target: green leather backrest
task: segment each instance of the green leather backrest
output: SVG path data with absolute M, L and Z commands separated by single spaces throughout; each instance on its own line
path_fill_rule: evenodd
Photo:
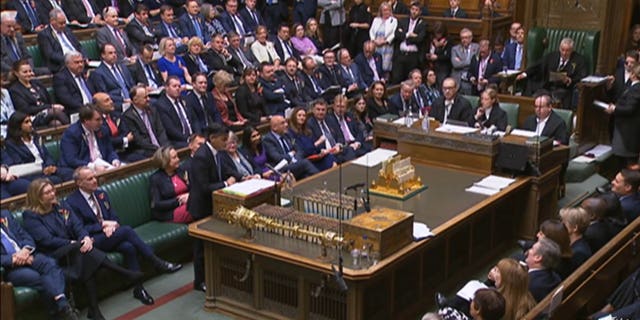
M 597 63 L 600 31 L 587 31 L 547 28 L 536 27 L 529 30 L 527 40 L 527 67 L 537 63 L 546 54 L 550 52 L 557 51 L 561 40 L 566 37 L 572 38 L 574 42 L 574 50 L 584 56 L 587 64 L 587 71 L 591 74 L 594 74 Z M 546 37 L 547 41 L 546 49 L 543 44 Z
M 573 113 L 571 110 L 563 109 L 558 109 L 554 108 L 553 111 L 561 118 L 562 118 L 566 125 L 569 134 L 571 134 L 573 129 Z
M 47 67 L 44 62 L 40 49 L 38 45 L 32 45 L 26 47 L 27 51 L 30 55 L 32 58 L 32 62 L 33 60 L 34 67 Z
M 47 87 L 46 89 L 48 94 L 50 98 L 52 103 L 56 103 L 57 101 L 54 89 L 53 87 Z
M 461 95 L 463 98 L 467 99 L 470 103 L 472 108 L 474 108 L 478 106 L 479 100 L 479 96 L 465 95 Z
M 102 185 L 101 188 L 108 193 L 113 207 L 120 219 L 121 225 L 129 225 L 134 228 L 153 219 L 151 213 L 149 194 L 149 177 L 153 171 L 147 171 L 130 176 Z
M 44 142 L 44 146 L 47 150 L 50 155 L 55 161 L 57 164 L 60 158 L 60 155 L 59 140 L 53 140 L 51 141 Z
M 512 127 L 513 128 L 517 128 L 518 124 L 519 108 L 519 104 L 514 103 L 510 103 L 500 102 L 499 104 L 500 108 L 506 112 L 507 114 L 508 125 Z
M 89 60 L 100 60 L 100 56 L 96 39 L 92 38 L 93 39 L 81 40 L 80 43 L 82 47 L 85 51 Z

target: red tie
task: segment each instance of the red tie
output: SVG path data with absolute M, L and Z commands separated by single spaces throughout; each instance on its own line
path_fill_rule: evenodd
M 116 125 L 113 121 L 110 115 L 106 115 L 106 121 L 109 128 L 112 136 L 115 137 L 118 135 L 118 129 Z

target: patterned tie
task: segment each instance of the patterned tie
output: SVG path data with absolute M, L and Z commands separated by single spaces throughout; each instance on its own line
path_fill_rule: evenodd
M 340 116 L 340 121 L 341 129 L 343 133 L 344 139 L 345 137 L 346 142 L 351 142 L 355 140 L 352 134 L 351 133 L 346 121 L 345 120 L 344 116 L 342 116 L 341 118 Z
M 312 75 L 308 75 L 309 78 L 311 82 L 315 92 L 319 94 L 321 93 L 321 91 L 314 78 Z
M 75 49 L 75 48 L 69 41 L 63 31 L 57 31 L 57 36 L 60 41 L 64 52 L 64 48 L 68 49 L 67 50 L 67 52 L 74 51 Z
M 284 151 L 286 152 L 284 153 L 289 153 L 290 151 L 290 149 L 286 140 L 284 137 L 285 136 L 280 136 L 280 140 Z
M 153 130 L 149 120 L 149 113 L 146 111 L 142 111 L 142 113 L 140 114 L 146 129 L 149 135 L 152 144 L 158 147 L 160 147 L 160 146 Z
M 113 72 L 121 88 L 122 93 L 122 97 L 125 99 L 129 99 L 129 95 L 127 87 L 123 77 L 122 76 L 118 67 L 114 64 L 112 67 Z
M 191 128 L 184 110 L 181 103 L 180 104 L 180 99 L 176 99 L 178 100 L 175 100 L 175 106 L 177 110 L 178 116 L 181 123 L 182 129 L 182 133 L 188 137 L 191 133 Z
M 87 135 L 87 144 L 89 149 L 90 157 L 90 162 L 94 162 L 99 156 L 98 157 L 98 152 L 96 149 L 96 141 L 95 134 L 93 131 L 89 131 Z
M 90 206 L 95 214 L 97 219 L 100 224 L 104 221 L 100 206 L 95 196 L 96 195 L 92 193 L 89 198 L 89 202 Z
M 514 69 L 518 70 L 521 68 L 522 58 L 522 45 L 517 43 L 516 54 Z
M 200 100 L 203 114 L 204 119 L 205 127 L 208 127 L 209 123 L 209 117 L 206 110 L 206 98 L 205 94 L 204 94 L 200 96 Z
M 149 64 L 144 64 L 144 68 L 147 74 L 147 77 L 149 86 L 156 88 L 157 86 L 157 82 L 154 73 L 151 68 Z

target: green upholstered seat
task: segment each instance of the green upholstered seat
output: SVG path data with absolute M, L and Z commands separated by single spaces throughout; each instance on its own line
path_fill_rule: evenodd
M 85 51 L 89 60 L 100 60 L 99 48 L 98 47 L 96 39 L 92 38 L 93 39 L 81 40 L 80 43 L 82 47 Z
M 32 45 L 26 47 L 27 51 L 30 55 L 32 59 L 35 68 L 36 67 L 47 67 L 44 62 L 44 60 L 42 54 L 38 45 Z
M 499 104 L 500 108 L 506 112 L 507 114 L 508 125 L 512 127 L 513 128 L 517 128 L 518 124 L 519 106 L 519 104 L 514 103 L 510 103 L 500 102 Z
M 54 89 L 53 87 L 47 87 L 46 89 L 48 94 L 50 98 L 52 103 L 56 103 L 57 101 L 57 100 Z
M 464 98 L 467 99 L 470 103 L 472 108 L 475 108 L 477 105 L 478 107 L 479 100 L 479 96 L 465 95 L 460 95 Z
M 55 161 L 58 162 L 60 158 L 60 152 L 59 143 L 61 143 L 57 140 L 51 140 L 53 141 L 48 141 L 44 143 L 44 145 L 48 152 Z
M 587 64 L 587 70 L 590 74 L 594 74 L 597 63 L 600 31 L 587 31 L 534 27 L 529 30 L 527 40 L 527 65 L 530 66 L 539 61 L 546 54 L 550 52 L 557 51 L 561 40 L 566 37 L 572 38 L 574 42 L 574 50 L 584 56 Z M 544 44 L 546 41 L 546 47 Z
M 566 126 L 568 131 L 568 133 L 570 136 L 573 130 L 573 111 L 565 109 L 555 109 L 554 107 L 553 111 L 561 118 L 562 118 L 565 123 Z
M 114 208 L 120 219 L 121 224 L 130 226 L 134 228 L 142 224 L 152 220 L 149 195 L 149 184 L 148 179 L 151 173 L 150 170 L 146 172 L 140 173 L 117 180 L 101 186 L 102 189 L 106 191 L 109 196 Z

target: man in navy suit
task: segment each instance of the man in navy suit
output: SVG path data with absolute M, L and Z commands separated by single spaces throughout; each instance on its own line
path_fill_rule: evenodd
M 71 125 L 63 134 L 61 140 L 61 166 L 74 169 L 81 166 L 87 166 L 99 173 L 113 166 L 118 168 L 121 164 L 117 154 L 114 149 L 108 136 L 102 129 L 102 123 L 103 119 L 101 114 L 95 107 L 82 107 L 79 113 L 79 121 Z
M 382 58 L 380 54 L 375 51 L 375 42 L 368 40 L 363 45 L 363 51 L 356 56 L 354 60 L 355 64 L 357 65 L 360 72 L 363 80 L 367 88 L 368 88 L 372 85 L 374 81 L 377 81 L 381 79 L 381 75 L 383 75 L 382 64 Z
M 525 67 L 523 61 L 524 63 L 525 52 L 524 50 L 525 32 L 524 28 L 521 25 L 516 32 L 516 36 L 515 41 L 511 41 L 506 45 L 502 55 L 503 65 L 505 66 L 510 70 L 521 70 Z
M 334 52 L 328 49 L 323 56 L 323 64 L 318 67 L 319 77 L 322 82 L 322 86 L 326 88 L 332 86 L 343 86 L 342 79 L 341 71 L 336 61 L 336 56 Z M 324 97 L 329 101 L 333 99 L 334 96 Z
M 415 85 L 412 80 L 407 80 L 402 82 L 401 83 L 399 92 L 390 97 L 389 102 L 389 112 L 399 115 L 410 115 L 417 116 L 420 111 L 420 107 L 415 99 L 413 94 Z
M 303 96 L 305 101 L 310 101 L 315 100 L 321 97 L 325 87 L 323 87 L 323 82 L 318 76 L 317 64 L 312 57 L 306 57 L 302 59 L 302 71 L 303 71 L 301 75 L 304 82 L 303 92 Z
M 154 90 L 163 86 L 162 76 L 157 69 L 157 66 L 152 62 L 154 50 L 151 45 L 148 44 L 143 46 L 136 62 L 128 66 L 128 68 L 135 84 L 141 84 L 145 86 L 150 90 Z
M 499 84 L 500 78 L 495 75 L 502 71 L 502 61 L 499 55 L 494 52 L 490 49 L 490 44 L 489 40 L 484 39 L 479 42 L 478 55 L 474 55 L 471 59 L 469 67 L 469 80 L 472 85 L 472 92 L 478 96 L 489 84 Z
M 191 38 L 195 36 L 201 39 L 205 43 L 207 42 L 210 36 L 207 32 L 207 29 L 204 24 L 204 20 L 200 13 L 200 6 L 197 0 L 187 0 L 185 4 L 186 10 L 185 14 L 179 17 L 178 23 L 182 32 L 182 35 L 186 37 Z
M 230 157 L 221 157 L 219 153 L 224 152 L 228 138 L 228 129 L 219 123 L 213 123 L 204 131 L 207 141 L 196 152 L 191 160 L 191 167 L 188 173 L 191 180 L 191 187 L 190 194 L 187 204 L 187 210 L 196 221 L 212 215 L 215 209 L 212 205 L 212 192 L 234 184 L 236 181 L 233 175 L 234 169 L 234 164 L 226 161 Z M 204 272 L 204 255 L 203 240 L 196 239 L 194 242 L 194 290 L 206 291 Z
M 186 45 L 189 39 L 189 38 L 183 35 L 177 23 L 174 22 L 174 9 L 170 6 L 165 4 L 160 7 L 160 15 L 161 21 L 156 27 L 154 33 L 157 39 L 161 39 L 167 37 L 174 39 L 177 49 L 176 53 L 180 54 L 187 51 Z
M 640 58 L 637 50 L 630 50 L 625 53 L 624 59 L 619 60 L 614 76 L 608 76 L 607 89 L 610 100 L 615 103 L 627 89 L 631 87 L 632 82 L 631 77 L 633 67 L 637 64 Z
M 450 77 L 445 79 L 442 86 L 443 91 L 443 95 L 434 101 L 430 115 L 442 123 L 446 122 L 448 120 L 452 120 L 461 121 L 466 123 L 470 123 L 473 121 L 472 117 L 473 117 L 471 105 L 469 101 L 463 97 L 457 94 L 459 87 L 456 82 L 455 79 Z
M 58 72 L 64 65 L 64 54 L 71 51 L 80 51 L 86 57 L 86 53 L 73 33 L 66 25 L 66 18 L 64 12 L 59 9 L 53 9 L 50 13 L 50 22 L 49 26 L 40 32 L 38 32 L 37 41 L 42 53 L 44 60 L 52 73 Z
M 564 120 L 554 113 L 551 103 L 551 96 L 547 93 L 542 93 L 534 99 L 535 115 L 528 116 L 523 125 L 523 129 L 531 131 L 535 131 L 538 136 L 550 137 L 564 145 L 568 145 L 569 141 L 569 134 Z
M 67 197 L 67 203 L 82 222 L 83 226 L 93 240 L 93 245 L 100 250 L 107 252 L 115 251 L 123 254 L 129 270 L 140 272 L 141 269 L 137 259 L 138 253 L 152 262 L 157 269 L 167 273 L 177 272 L 183 265 L 166 262 L 155 255 L 152 248 L 141 240 L 134 230 L 129 225 L 120 225 L 120 220 L 112 206 L 107 193 L 98 189 L 98 182 L 94 173 L 90 168 L 82 166 L 77 168 L 74 172 L 74 180 L 78 189 Z M 149 305 L 154 304 L 154 300 L 140 283 L 137 283 L 133 291 L 133 296 L 144 304 Z
M 298 144 L 293 144 L 294 140 L 288 135 L 287 131 L 288 125 L 286 119 L 280 115 L 273 115 L 270 120 L 270 132 L 264 135 L 262 141 L 267 157 L 267 161 L 273 168 L 283 161 L 288 163 L 279 172 L 290 172 L 294 175 L 296 179 L 301 179 L 317 173 L 318 171 L 310 161 L 301 156 L 303 153 Z
M 225 11 L 222 12 L 220 16 L 220 20 L 223 26 L 227 33 L 233 31 L 234 31 L 243 38 L 252 31 L 246 28 L 246 26 L 241 17 L 238 13 L 238 0 L 226 0 L 225 5 Z
M 123 119 L 128 127 L 134 135 L 135 139 L 130 147 L 131 152 L 138 153 L 147 158 L 152 156 L 159 147 L 169 145 L 169 141 L 166 134 L 165 130 L 157 110 L 150 109 L 150 101 L 147 90 L 144 86 L 136 86 L 131 90 L 132 106 L 123 113 Z
M 281 62 L 286 61 L 289 57 L 293 57 L 299 60 L 300 56 L 297 51 L 293 46 L 290 39 L 290 29 L 288 25 L 281 25 L 278 29 L 277 36 L 271 40 L 274 44 L 275 50 L 279 57 Z
M 13 63 L 19 60 L 25 59 L 29 60 L 33 70 L 36 75 L 51 74 L 47 67 L 34 67 L 32 58 L 26 47 L 23 35 L 19 32 L 15 30 L 16 22 L 12 13 L 8 11 L 2 11 L 0 14 L 0 42 L 4 50 L 0 53 L 1 57 L 1 70 L 3 73 L 12 71 L 11 70 Z
M 184 99 L 187 109 L 187 113 L 193 115 L 192 122 L 191 122 L 193 131 L 201 134 L 211 123 L 222 123 L 221 116 L 215 105 L 214 99 L 211 93 L 207 89 L 208 84 L 206 74 L 198 72 L 193 75 L 193 90 L 186 95 Z
M 126 124 L 122 118 L 122 113 L 116 110 L 110 96 L 102 92 L 94 94 L 93 99 L 94 104 L 101 113 L 103 118 L 102 129 L 106 132 L 110 139 L 113 147 L 118 154 L 120 160 L 126 162 L 133 162 L 145 159 L 145 157 L 137 153 L 129 152 L 131 151 L 129 147 L 135 138 L 132 132 L 128 129 Z
M 327 105 L 325 101 L 321 99 L 312 102 L 312 114 L 314 115 L 307 120 L 307 127 L 311 130 L 313 142 L 323 137 L 325 138 L 325 149 L 329 150 L 336 158 L 338 163 L 342 163 L 353 159 L 357 156 L 355 150 L 348 145 L 341 129 L 336 121 L 330 125 L 327 115 Z
M 342 132 L 345 142 L 345 148 L 352 148 L 357 158 L 372 150 L 372 139 L 366 140 L 368 138 L 363 136 L 363 132 L 361 130 L 357 130 L 357 125 L 352 114 L 347 111 L 347 97 L 343 95 L 339 95 L 335 97 L 333 107 L 333 112 L 332 112 L 326 116 L 327 123 L 330 127 L 337 128 Z
M 265 22 L 260 12 L 256 8 L 256 0 L 245 0 L 245 8 L 241 9 L 239 13 L 244 23 L 245 29 L 250 33 L 255 33 L 257 26 L 261 25 L 265 25 Z
M 45 297 L 45 301 L 50 305 L 50 311 L 55 319 L 78 319 L 70 306 L 65 295 L 65 279 L 62 271 L 53 259 L 43 254 L 35 252 L 35 243 L 32 238 L 12 216 L 9 211 L 3 209 L 0 214 L 0 227 L 2 240 L 1 255 L 1 264 L 4 269 L 3 275 L 4 281 L 10 282 L 15 286 L 23 286 L 34 287 Z
M 461 8 L 460 7 L 460 0 L 450 0 L 449 3 L 450 4 L 450 8 L 446 10 L 444 10 L 443 15 L 444 17 L 453 18 L 468 18 L 468 16 L 466 12 Z
M 176 149 L 186 147 L 188 137 L 194 132 L 192 128 L 193 117 L 186 107 L 181 97 L 181 87 L 180 80 L 174 76 L 169 76 L 165 84 L 165 93 L 156 100 L 153 107 L 159 115 L 166 132 L 167 137 L 169 141 Z
M 102 48 L 101 53 L 102 63 L 91 74 L 89 78 L 91 84 L 94 92 L 105 92 L 109 94 L 119 110 L 122 110 L 122 105 L 131 101 L 129 94 L 129 90 L 135 85 L 128 68 L 118 62 L 115 46 L 107 43 Z
M 103 8 L 97 5 L 95 1 L 87 1 L 86 3 L 82 0 L 63 0 L 62 5 L 66 13 L 68 20 L 83 24 L 97 24 L 103 22 L 100 12 Z M 89 8 L 86 7 L 87 4 Z
M 139 3 L 136 6 L 133 19 L 126 25 L 125 30 L 132 44 L 136 47 L 138 52 L 142 51 L 143 47 L 146 45 L 156 45 L 156 40 L 155 35 L 153 32 L 153 28 L 149 21 L 149 8 L 145 4 Z
M 529 291 L 537 302 L 541 301 L 545 297 L 561 282 L 561 278 L 552 269 L 560 257 L 560 247 L 554 242 L 547 238 L 541 238 L 525 253 L 526 256 L 525 261 L 528 267 L 529 281 Z
M 344 48 L 339 50 L 338 54 L 340 63 L 339 68 L 341 72 L 343 88 L 345 88 L 348 96 L 351 97 L 358 93 L 365 92 L 368 88 L 362 77 L 358 67 L 352 60 L 349 51 Z
M 284 85 L 275 75 L 275 67 L 271 64 L 261 64 L 260 69 L 260 76 L 259 81 L 263 89 L 263 95 L 268 115 L 284 115 L 285 110 L 291 106 L 285 95 Z
M 73 51 L 65 54 L 65 65 L 67 66 L 53 76 L 53 85 L 57 100 L 61 104 L 65 106 L 65 114 L 70 115 L 78 112 L 81 107 L 92 102 L 93 93 L 84 72 L 85 60 L 81 52 Z
M 424 50 L 427 33 L 427 23 L 421 18 L 421 5 L 419 1 L 411 1 L 410 12 L 410 16 L 399 20 L 395 33 L 395 38 L 396 48 L 394 53 L 394 57 L 392 73 L 392 83 L 398 83 L 407 77 L 409 71 L 420 66 L 424 58 Z
M 37 13 L 36 2 L 32 0 L 18 0 L 14 1 L 7 2 L 7 9 L 17 11 L 16 20 L 20 25 L 23 32 L 26 33 L 37 33 L 46 28 L 45 21 L 40 21 Z
M 616 194 L 619 198 L 623 213 L 626 219 L 628 224 L 640 216 L 640 193 L 639 189 L 640 185 L 640 174 L 637 170 L 625 169 L 620 170 L 611 182 L 612 186 L 612 192 Z
M 284 86 L 285 93 L 286 99 L 290 101 L 292 106 L 304 106 L 308 103 L 304 98 L 303 94 L 304 86 L 304 82 L 299 75 L 297 59 L 291 57 L 285 61 L 285 70 L 284 74 L 280 78 Z
M 318 0 L 295 0 L 294 4 L 293 13 L 293 20 L 294 24 L 299 23 L 303 25 L 307 22 L 309 18 L 317 16 L 316 15 Z M 252 1 L 256 0 L 249 0 Z

